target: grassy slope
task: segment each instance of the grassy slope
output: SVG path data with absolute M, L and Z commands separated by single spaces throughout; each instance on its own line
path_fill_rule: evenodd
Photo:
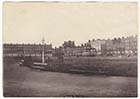
M 92 58 L 84 57 L 86 58 L 71 58 L 65 59 L 66 64 L 67 63 L 78 64 L 73 68 L 77 68 L 75 69 L 79 70 L 89 71 L 93 71 L 94 74 L 101 74 L 110 75 L 125 76 L 137 76 L 137 58 L 131 57 L 130 58 L 126 57 L 118 58 L 120 57 L 116 58 L 111 58 L 107 57 L 109 58 L 104 57 L 106 58 L 101 57 L 103 58 L 98 57 Z
M 112 75 L 119 76 L 137 76 L 137 57 L 71 57 L 67 58 L 64 58 L 64 63 L 62 63 L 55 59 L 50 59 L 50 65 L 47 67 L 46 68 L 47 71 L 53 71 L 62 72 L 77 73 L 88 74 L 107 75 L 114 76 Z
M 45 69 L 47 70 L 53 71 L 64 72 L 77 73 L 88 74 L 107 75 L 114 76 L 112 75 L 119 76 L 137 76 L 137 57 L 69 57 L 64 59 L 64 63 L 57 62 L 57 60 L 52 59 L 50 63 L 51 64 L 50 66 Z M 58 64 L 60 65 L 57 65 Z
M 137 84 L 136 77 L 127 77 L 107 76 L 90 76 L 76 75 L 64 73 L 59 73 L 45 72 L 35 71 L 26 67 L 19 67 L 18 63 L 16 63 L 20 60 L 10 59 L 12 60 L 5 60 L 4 58 L 4 96 L 15 96 L 13 97 L 20 96 L 66 96 L 70 97 L 74 96 L 75 97 L 90 96 L 99 97 L 97 96 L 103 97 L 122 96 L 130 96 L 134 97 L 137 96 Z M 79 70 L 81 68 L 85 70 L 93 70 L 88 68 L 92 68 L 94 67 L 86 66 L 79 67 L 78 65 L 76 66 Z M 76 61 L 78 60 L 82 60 L 77 58 L 78 59 L 72 59 Z M 84 61 L 86 62 L 85 58 Z M 97 60 L 96 63 L 98 63 Z M 125 62 L 128 63 L 128 61 Z M 74 68 L 76 67 L 71 67 Z

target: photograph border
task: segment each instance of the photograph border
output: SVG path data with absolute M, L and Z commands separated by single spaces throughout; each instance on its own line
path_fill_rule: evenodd
M 140 45 L 139 47 L 140 43 L 140 38 L 139 34 L 140 30 L 140 24 L 139 26 L 140 22 L 140 1 L 138 0 L 45 0 L 41 1 L 37 0 L 9 0 L 11 1 L 7 0 L 1 0 L 0 3 L 0 8 L 1 6 L 0 13 L 2 17 L 3 15 L 3 2 L 137 2 L 138 4 L 138 39 L 137 37 L 138 41 L 138 66 L 137 64 L 138 70 L 137 69 L 138 73 L 138 81 L 137 79 L 138 83 L 137 81 L 138 87 L 138 97 L 135 97 L 139 99 L 140 98 L 139 94 L 140 96 L 140 91 L 139 93 L 140 87 L 139 85 L 140 81 L 140 76 L 139 78 L 140 74 L 140 70 L 139 66 L 140 62 L 139 61 L 140 55 L 139 51 L 140 53 L 140 47 L 139 49 Z M 9 97 L 11 98 L 7 97 L 4 97 L 3 94 L 3 41 L 2 43 L 3 39 L 3 16 L 0 20 L 2 24 L 1 25 L 0 30 L 1 28 L 0 41 L 0 59 L 1 57 L 0 62 L 1 67 L 0 65 L 0 72 L 1 70 L 0 75 L 0 89 L 1 87 L 0 92 L 0 98 L 2 99 L 6 98 L 10 99 L 14 99 L 16 97 Z M 35 98 L 33 97 L 22 97 L 23 99 L 30 98 Z M 98 97 L 97 98 L 104 99 L 109 99 L 105 97 L 106 98 L 102 98 Z M 118 98 L 116 99 L 123 99 L 120 97 Z M 44 97 L 42 97 L 37 98 L 40 99 Z M 97 97 L 92 97 L 95 99 L 97 99 L 95 98 Z M 130 99 L 132 97 L 128 98 Z M 112 99 L 114 98 L 109 98 Z M 16 98 L 18 98 L 17 96 Z M 19 98 L 21 98 L 20 96 Z M 44 98 L 46 98 L 45 96 Z

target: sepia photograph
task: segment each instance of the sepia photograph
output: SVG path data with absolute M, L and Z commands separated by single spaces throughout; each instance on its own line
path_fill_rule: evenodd
M 3 53 L 3 97 L 104 97 L 138 97 L 138 34 L 138 2 L 99 2 L 95 1 L 87 2 L 49 2 L 25 1 L 23 2 L 5 1 L 2 3 L 3 7 L 2 19 L 3 23 L 2 39 Z

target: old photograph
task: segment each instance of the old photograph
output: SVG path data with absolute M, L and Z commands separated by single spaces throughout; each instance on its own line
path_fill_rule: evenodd
M 2 23 L 3 29 L 2 35 L 3 41 L 3 95 L 5 97 L 138 97 L 138 87 L 137 83 L 138 73 L 137 67 L 138 41 L 138 2 L 90 2 L 32 2 L 25 1 L 23 2 L 5 1 L 3 4 L 3 25 Z

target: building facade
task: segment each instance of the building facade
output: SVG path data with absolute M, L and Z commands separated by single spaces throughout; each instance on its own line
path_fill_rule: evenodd
M 89 45 L 90 43 L 91 48 L 95 48 L 97 55 L 102 55 L 113 56 L 124 55 L 128 55 L 126 56 L 131 55 L 137 55 L 137 34 L 136 36 L 132 36 L 124 38 L 125 37 L 119 38 L 109 39 L 105 40 L 103 39 L 104 40 L 98 39 L 97 40 L 93 39 L 92 41 L 88 41 L 86 45 Z
M 4 58 L 6 56 L 41 56 L 42 49 L 42 45 L 40 44 L 3 44 L 3 54 Z M 45 50 L 45 56 L 52 56 L 52 46 L 50 43 L 49 45 L 45 44 L 44 46 Z
M 102 53 L 101 48 L 102 50 L 102 45 L 105 44 L 106 40 L 102 39 L 98 39 L 96 40 L 94 39 L 91 41 L 87 43 L 90 44 L 91 48 L 95 49 L 96 50 L 96 54 L 99 55 L 103 54 Z
M 132 54 L 137 55 L 137 35 L 135 36 L 127 37 L 125 40 L 125 53 L 128 54 Z
M 70 40 L 69 41 L 65 41 L 63 44 L 63 47 L 66 48 L 68 47 L 71 48 L 75 47 L 75 42 Z

